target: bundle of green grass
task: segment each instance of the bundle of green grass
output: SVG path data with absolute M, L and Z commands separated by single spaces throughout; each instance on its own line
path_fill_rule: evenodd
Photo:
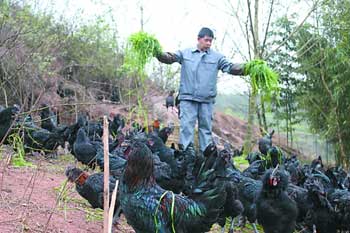
M 274 94 L 278 94 L 279 90 L 278 74 L 275 72 L 269 67 L 268 66 L 265 61 L 259 59 L 255 59 L 245 64 L 244 69 L 244 74 L 250 76 L 250 83 L 254 94 L 258 94 L 259 93 L 269 98 Z
M 130 35 L 128 39 L 128 49 L 126 53 L 126 58 L 124 62 L 124 66 L 136 68 L 139 72 L 143 72 L 146 64 L 155 56 L 162 52 L 161 46 L 159 42 L 154 36 L 142 31 Z

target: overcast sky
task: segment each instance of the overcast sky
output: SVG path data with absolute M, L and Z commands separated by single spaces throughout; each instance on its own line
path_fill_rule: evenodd
M 157 37 L 165 51 L 174 51 L 178 49 L 195 46 L 196 42 L 196 36 L 200 28 L 204 26 L 212 28 L 215 32 L 216 39 L 213 46 L 233 61 L 239 63 L 245 60 L 240 54 L 237 48 L 241 49 L 243 54 L 247 55 L 247 45 L 244 38 L 236 18 L 228 13 L 232 13 L 231 4 L 235 9 L 239 9 L 238 13 L 241 18 L 245 19 L 247 15 L 246 10 L 246 0 L 218 0 L 214 1 L 206 0 L 109 0 L 57 0 L 53 1 L 37 0 L 35 2 L 39 8 L 52 10 L 58 16 L 62 15 L 66 18 L 71 19 L 77 24 L 87 22 L 97 16 L 105 16 L 107 19 L 114 18 L 120 41 L 125 41 L 129 34 L 140 31 L 141 5 L 144 9 L 144 31 L 154 34 Z M 275 0 L 280 3 L 275 9 L 272 16 L 276 18 L 283 15 L 290 15 L 296 12 L 300 14 L 300 20 L 306 15 L 310 7 L 308 1 L 288 0 Z M 220 75 L 218 83 L 218 91 L 228 93 L 235 89 L 241 91 L 246 90 L 246 84 L 239 78 L 228 75 Z M 259 12 L 262 22 L 266 21 L 269 1 L 263 0 L 260 4 L 261 13 Z M 260 33 L 261 38 L 263 35 L 263 29 Z M 264 25 L 260 24 L 262 29 Z

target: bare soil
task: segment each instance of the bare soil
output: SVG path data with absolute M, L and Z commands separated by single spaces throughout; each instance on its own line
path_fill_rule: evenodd
M 67 165 L 72 163 L 72 155 L 67 155 L 54 160 L 49 160 L 40 156 L 36 157 L 29 157 L 29 161 L 33 164 L 33 167 L 23 167 L 19 168 L 9 165 L 6 166 L 6 156 L 2 156 L 0 185 L 1 189 L 0 206 L 0 233 L 31 232 L 35 233 L 39 232 L 68 233 L 102 232 L 103 227 L 102 216 L 102 210 L 93 210 L 86 201 L 78 195 L 74 188 L 74 184 L 67 184 L 67 191 L 60 195 L 62 188 L 65 184 L 66 178 L 64 175 L 64 170 Z M 121 224 L 113 232 L 133 233 L 132 228 L 125 223 L 125 219 L 121 218 Z

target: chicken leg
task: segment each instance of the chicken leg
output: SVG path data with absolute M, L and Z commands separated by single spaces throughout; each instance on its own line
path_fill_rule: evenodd
M 234 233 L 234 231 L 235 219 L 233 218 L 231 218 L 231 225 L 230 223 L 229 233 Z
M 255 233 L 259 233 L 259 231 L 258 231 L 255 223 L 252 223 L 253 228 L 254 232 Z

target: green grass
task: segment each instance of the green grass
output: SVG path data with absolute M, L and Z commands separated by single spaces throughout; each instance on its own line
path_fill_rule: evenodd
M 99 222 L 103 221 L 103 210 L 99 209 L 93 209 L 87 200 L 86 200 L 81 197 L 76 197 L 75 193 L 77 192 L 75 189 L 75 185 L 67 185 L 67 180 L 64 180 L 59 186 L 54 188 L 54 191 L 58 199 L 58 197 L 60 197 L 58 201 L 57 209 L 63 211 L 65 218 L 66 218 L 68 210 L 69 211 L 78 210 L 84 212 L 86 221 L 91 222 Z
M 278 96 L 279 90 L 279 78 L 277 73 L 273 71 L 270 67 L 268 67 L 266 62 L 262 60 L 258 59 L 255 59 L 245 64 L 244 69 L 244 71 L 245 75 L 249 75 L 250 77 L 250 82 L 252 90 L 253 93 L 257 94 L 259 93 L 263 95 L 265 100 L 271 100 L 272 95 L 274 95 Z
M 234 163 L 234 164 L 236 167 L 237 168 L 241 170 L 242 170 L 248 167 L 249 165 L 248 161 L 245 158 L 247 157 L 243 155 L 243 156 L 234 157 L 233 159 Z
M 234 226 L 234 232 L 237 233 L 254 233 L 253 228 L 251 224 L 247 223 L 246 225 L 242 227 Z M 221 226 L 218 225 L 218 224 L 214 224 L 210 232 L 211 233 L 221 233 Z M 227 218 L 225 226 L 225 232 L 228 232 L 228 230 L 230 226 L 231 220 L 228 218 Z M 259 232 L 263 232 L 263 228 L 259 225 L 256 225 L 257 228 Z M 238 222 L 237 218 L 236 220 L 235 218 L 235 224 L 239 223 Z
M 26 161 L 24 157 L 25 157 L 24 143 L 20 135 L 16 133 L 13 134 L 9 136 L 9 141 L 10 141 L 15 152 L 12 157 L 12 159 L 11 161 L 13 166 L 16 167 L 33 167 L 35 166 L 31 163 Z
M 89 208 L 85 208 L 85 215 L 86 221 L 91 222 L 102 222 L 103 220 L 103 215 L 104 213 L 102 209 L 95 209 Z
M 159 42 L 154 36 L 142 31 L 130 35 L 128 39 L 128 48 L 126 52 L 125 59 L 122 69 L 129 71 L 136 69 L 140 76 L 143 77 L 145 65 L 155 56 L 162 52 L 161 46 Z

